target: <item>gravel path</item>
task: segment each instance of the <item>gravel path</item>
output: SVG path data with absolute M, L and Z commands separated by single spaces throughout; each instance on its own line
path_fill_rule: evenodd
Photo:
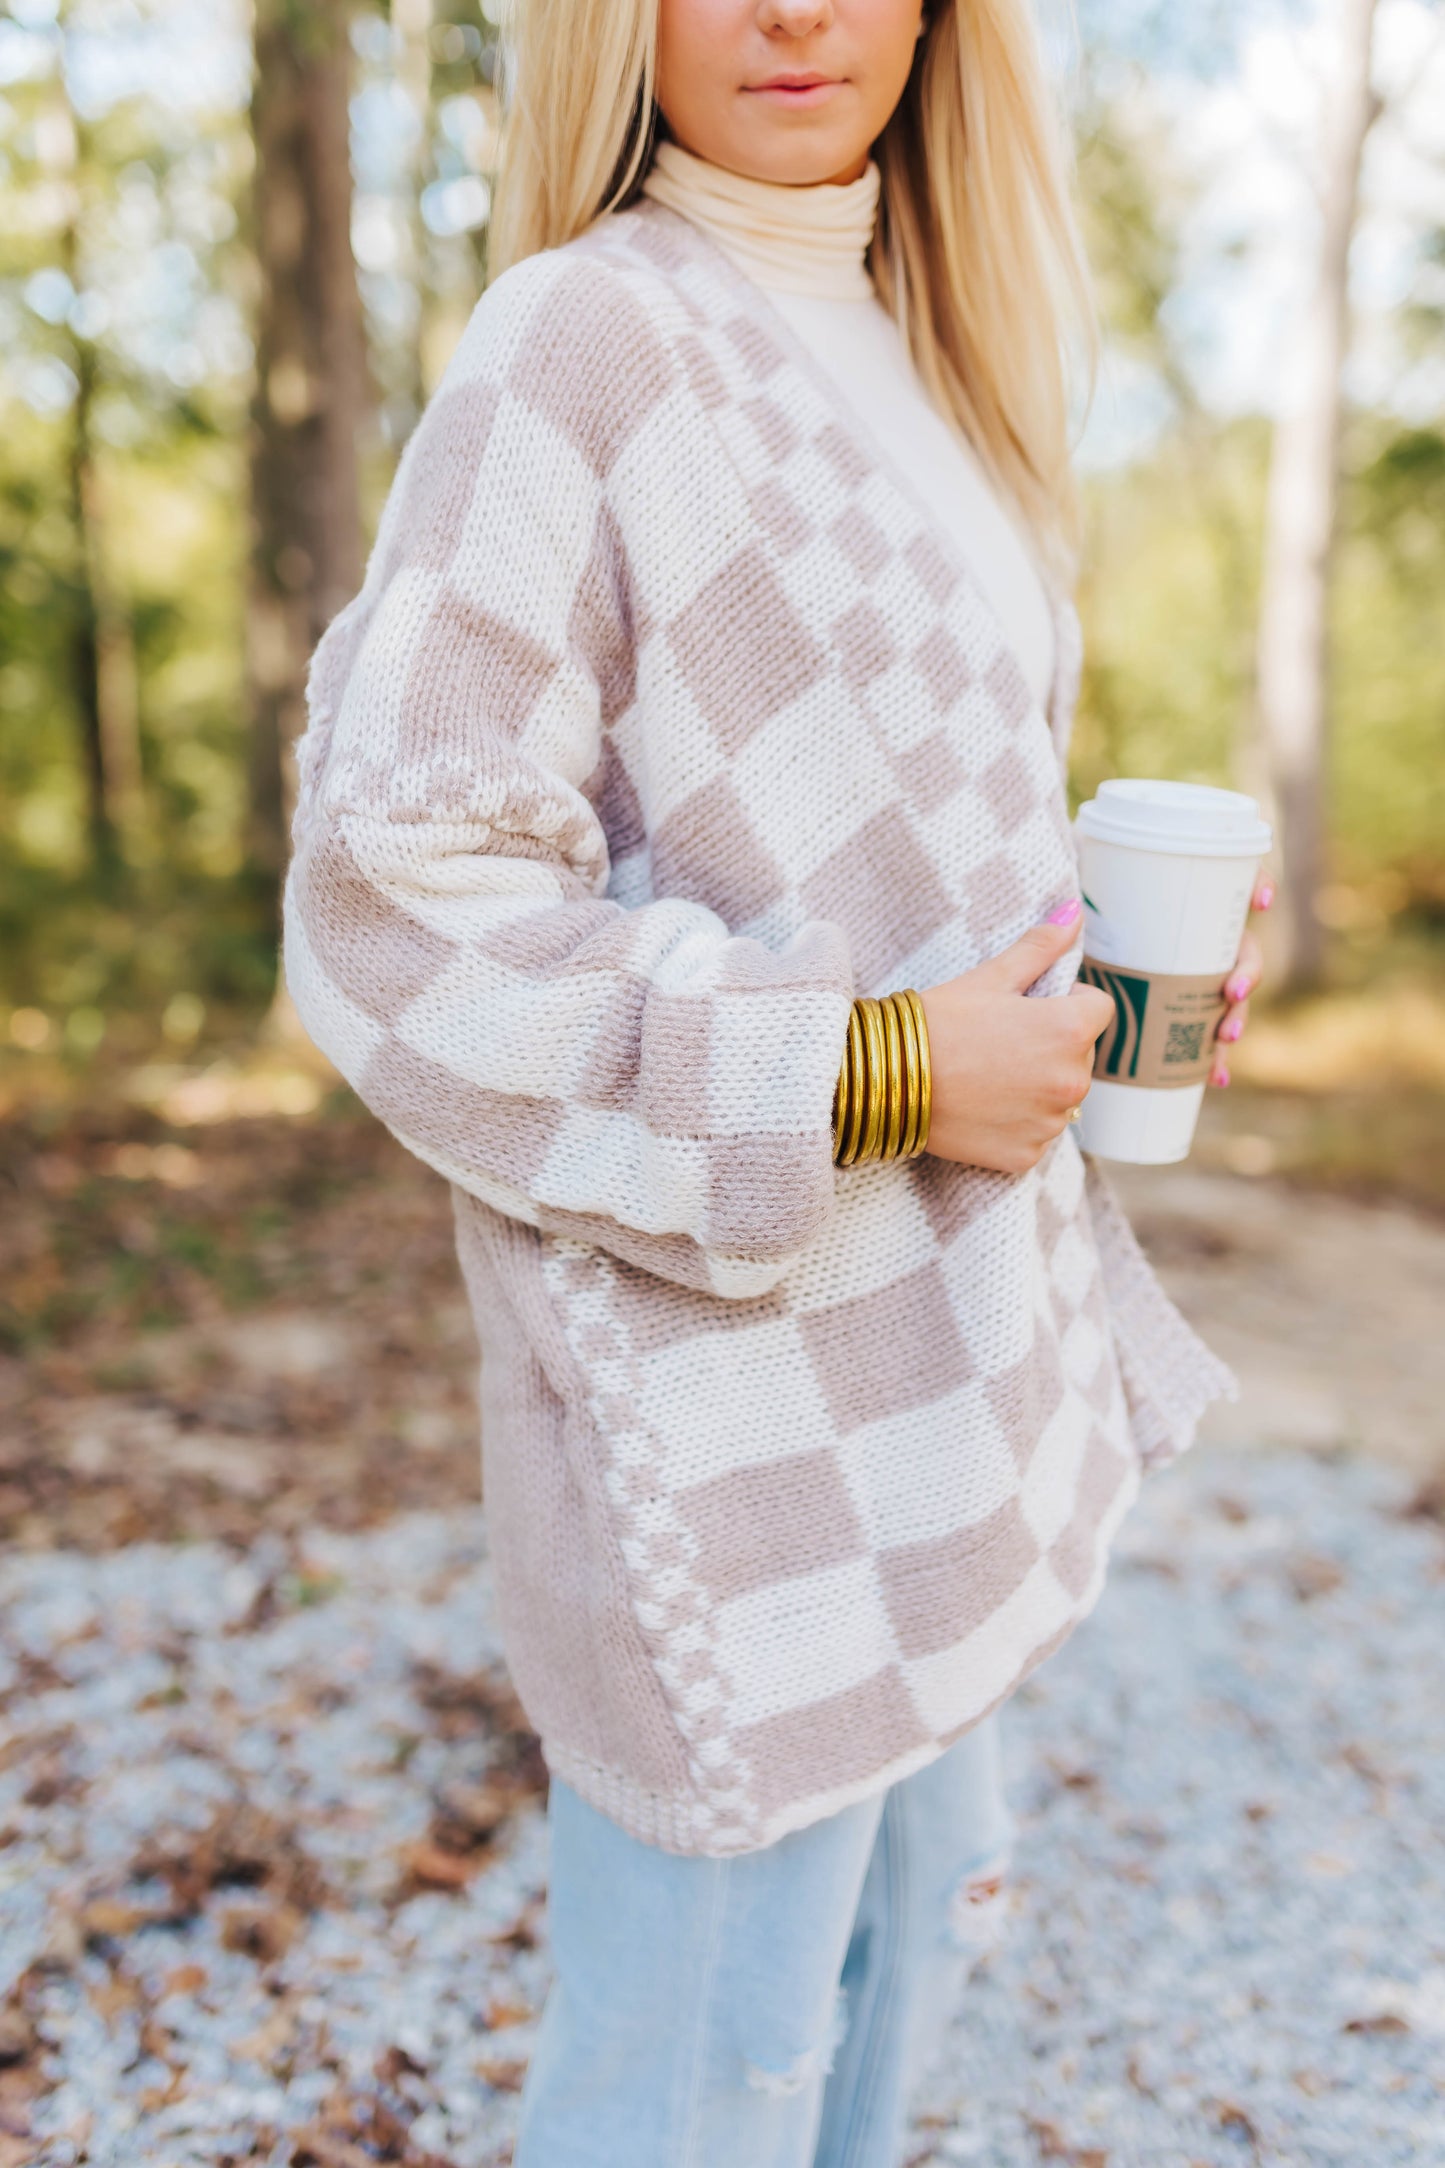
M 0 2168 L 87 2161 L 97 2168 L 186 2168 L 255 2161 L 299 2168 L 492 2168 L 506 2159 L 518 2085 L 547 1976 L 540 1915 L 545 1863 L 536 1760 L 498 1670 L 478 1519 L 421 1514 L 368 1534 L 259 1542 L 245 1558 L 211 1544 L 23 1557 L 0 1568 L 0 2077 Z M 1219 2168 L 1235 2163 L 1445 2166 L 1445 1529 L 1410 1512 L 1407 1479 L 1358 1461 L 1204 1453 L 1148 1486 L 1099 1615 L 1018 1699 L 1010 1742 L 1023 1833 L 1008 1941 L 971 1982 L 913 2158 L 1003 2168 Z

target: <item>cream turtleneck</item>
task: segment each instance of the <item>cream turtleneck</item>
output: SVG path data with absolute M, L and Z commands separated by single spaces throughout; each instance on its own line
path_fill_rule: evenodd
M 1054 672 L 1053 610 L 1030 548 L 995 494 L 978 460 L 937 411 L 917 375 L 898 329 L 877 298 L 865 261 L 877 212 L 881 176 L 874 164 L 852 184 L 789 187 L 735 175 L 667 142 L 659 145 L 643 191 L 705 231 L 739 269 L 767 291 L 785 319 L 953 539 L 992 604 L 1038 701 L 1047 703 Z

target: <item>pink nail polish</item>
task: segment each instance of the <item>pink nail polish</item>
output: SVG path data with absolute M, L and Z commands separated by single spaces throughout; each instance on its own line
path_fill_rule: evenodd
M 1073 923 L 1078 919 L 1082 907 L 1080 901 L 1075 898 L 1058 907 L 1048 915 L 1047 923 L 1058 926 L 1065 926 Z
M 1272 881 L 1266 881 L 1261 886 L 1258 897 L 1258 908 L 1263 911 L 1271 908 L 1276 898 L 1277 891 Z
M 1221 1026 L 1218 1036 L 1221 1041 L 1228 1043 L 1235 1043 L 1241 1038 L 1244 1027 L 1243 1020 L 1238 1017 L 1231 1017 Z
M 1227 1089 L 1231 1083 L 1231 1073 L 1226 1065 L 1221 1064 L 1216 1069 L 1211 1078 L 1212 1083 L 1216 1088 Z
M 1230 979 L 1225 988 L 1227 998 L 1232 1002 L 1241 1002 L 1247 999 L 1252 989 L 1252 981 L 1246 973 L 1240 972 Z

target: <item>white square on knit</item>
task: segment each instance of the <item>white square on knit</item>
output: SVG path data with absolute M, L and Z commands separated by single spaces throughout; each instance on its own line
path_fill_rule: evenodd
M 1085 1182 L 1085 1169 L 1082 1154 L 1073 1136 L 1066 1133 L 1046 1156 L 1039 1168 L 1039 1177 L 1049 1198 L 1063 1216 L 1068 1217 L 1074 1213 L 1082 1196 Z
M 1027 1176 L 1001 1189 L 997 1197 L 943 1250 L 941 1266 L 944 1282 L 967 1347 L 982 1377 L 996 1376 L 1026 1356 L 1032 1347 L 1041 1294 L 1032 1243 L 1021 1239 L 1021 1231 L 1032 1220 L 1033 1204 Z
M 657 1426 L 648 1457 L 669 1493 L 679 1493 L 741 1468 L 769 1465 L 815 1449 L 831 1437 L 809 1360 L 792 1319 L 772 1317 L 753 1325 L 705 1329 L 670 1346 L 655 1347 L 638 1373 L 634 1393 L 642 1426 Z
M 752 828 L 799 886 L 873 815 L 897 798 L 897 783 L 869 725 L 834 670 L 756 732 L 737 757 L 733 776 Z
M 520 751 L 544 769 L 556 773 L 575 788 L 587 780 L 601 756 L 601 721 L 595 679 L 570 655 L 559 661 L 519 739 Z
M 1085 1236 L 1076 1222 L 1070 1222 L 1063 1230 L 1055 1244 L 1048 1266 L 1049 1275 L 1053 1286 L 1070 1309 L 1077 1309 L 1086 1297 L 1098 1271 L 1097 1255 L 1093 1245 Z
M 705 1220 L 709 1179 L 708 1146 L 695 1139 L 660 1137 L 646 1130 L 630 1114 L 570 1104 L 530 1187 L 541 1205 L 585 1214 L 607 1216 L 646 1234 L 667 1235 L 681 1226 L 699 1226 Z M 650 1213 L 642 1209 L 642 1200 L 666 1200 Z
M 363 641 L 360 658 L 353 666 L 332 732 L 329 772 L 322 789 L 325 797 L 344 770 L 348 759 L 370 752 L 378 744 L 394 746 L 402 739 L 416 645 L 435 599 L 446 583 L 438 572 L 410 565 L 403 568 L 382 591 Z M 392 789 L 399 792 L 425 784 L 423 775 L 392 777 Z
M 720 443 L 698 429 L 685 394 L 680 391 L 659 403 L 625 447 L 610 480 L 619 500 L 655 513 L 630 519 L 625 536 L 629 572 L 639 622 L 665 628 L 754 536 L 754 518 L 741 478 Z
M 664 633 L 648 640 L 638 654 L 638 700 L 647 710 L 670 718 L 667 731 L 653 730 L 648 745 L 645 771 L 647 788 L 646 812 L 649 833 L 654 837 L 669 815 L 728 768 L 724 751 L 685 680 L 680 662 Z
M 733 1686 L 732 1717 L 737 1729 L 855 1688 L 898 1660 L 898 1651 L 871 1559 L 859 1558 L 762 1587 L 718 1605 L 714 1615 L 716 1657 Z
M 839 617 L 871 592 L 854 563 L 841 547 L 834 528 L 850 519 L 852 507 L 845 505 L 835 522 L 815 521 L 810 506 L 808 534 L 799 547 L 787 553 L 779 568 L 786 589 L 805 614 L 813 613 L 819 593 L 828 595 L 830 615 Z M 792 495 L 790 487 L 793 478 L 791 469 L 782 477 L 782 486 Z
M 834 459 L 829 456 L 819 432 L 820 416 L 825 427 L 833 422 L 832 412 L 823 408 L 810 384 L 798 398 L 793 378 L 785 408 L 801 430 L 797 449 L 778 471 L 781 480 L 817 531 L 823 546 L 837 556 L 837 545 L 829 540 L 828 531 L 854 500 L 855 490 L 841 475 Z M 839 564 L 847 563 L 838 555 Z
M 1041 796 L 1025 820 L 1018 825 L 1010 839 L 1010 847 L 1017 865 L 1028 868 L 1035 882 L 1047 878 L 1048 870 L 1057 863 L 1059 848 L 1057 820 L 1054 812 Z
M 334 1050 L 349 1081 L 355 1081 L 389 1036 L 386 1027 L 364 1013 L 342 990 L 314 952 L 306 932 L 306 915 L 301 909 L 289 909 L 285 921 L 285 968 L 290 988 L 326 1045 Z
M 1106 1355 L 1106 1342 L 1098 1327 L 1090 1317 L 1080 1314 L 1072 1320 L 1061 1341 L 1061 1355 L 1066 1376 L 1082 1392 L 1088 1392 Z
M 844 1029 L 839 995 L 828 990 L 716 990 L 711 999 L 713 1053 L 707 1076 L 708 1128 L 713 1137 L 793 1135 L 796 1123 L 795 1110 L 817 1087 L 819 1037 L 836 1027 L 840 1046 Z M 820 1114 L 824 1114 L 832 1092 L 829 1081 Z M 736 1057 L 732 1068 L 725 1057 L 731 1051 Z
M 449 585 L 476 609 L 515 626 L 526 640 L 534 641 L 544 626 L 564 636 L 573 595 L 593 545 L 598 481 L 579 448 L 562 435 L 551 422 L 508 391 L 503 393 L 497 420 L 476 472 L 467 517 L 447 576 Z M 526 504 L 531 547 L 499 547 L 498 505 L 515 501 L 520 493 Z
M 426 888 L 402 884 L 396 877 L 391 839 L 382 836 L 380 850 L 373 849 L 373 824 L 356 820 L 346 823 L 346 840 L 356 861 L 374 887 L 399 908 L 463 950 L 469 942 L 489 943 L 514 923 L 535 917 L 538 907 L 563 902 L 566 892 L 558 867 L 542 861 L 492 857 L 476 849 L 476 824 L 466 821 L 429 823 Z
M 1056 1410 L 1042 1430 L 1024 1475 L 1020 1499 L 1022 1513 L 1041 1550 L 1046 1550 L 1056 1541 L 1076 1511 L 1078 1477 L 1087 1453 L 1093 1418 L 1072 1388 L 1065 1392 Z
M 951 894 L 965 907 L 967 903 L 969 874 L 1006 846 L 1007 840 L 997 818 L 985 802 L 965 786 L 964 790 L 939 806 L 914 816 L 922 839 Z
M 835 1449 L 850 1495 L 871 1547 L 876 1550 L 930 1541 L 984 1520 L 1019 1493 L 1020 1477 L 1016 1458 L 980 1384 L 971 1381 L 942 1400 L 910 1410 L 897 1412 L 840 1440 Z M 907 1484 L 899 1482 L 900 1465 L 908 1469 Z
M 934 736 L 940 728 L 940 713 L 914 660 L 906 653 L 899 653 L 884 670 L 863 688 L 862 699 L 882 738 L 894 751 L 904 752 Z M 971 769 L 976 757 L 974 745 L 970 742 L 967 757 Z
M 902 1669 L 923 1723 L 938 1730 L 952 1729 L 981 1715 L 997 1693 L 997 1682 L 1014 1678 L 1036 1650 L 1060 1632 L 1075 1614 L 1073 1604 L 1042 1557 L 1033 1564 L 1014 1592 L 962 1641 L 936 1653 L 906 1661 Z
M 553 1100 L 574 1100 L 588 1073 L 592 1043 L 599 1025 L 599 979 L 597 973 L 555 974 L 543 981 L 513 969 L 477 948 L 462 948 L 413 1000 L 397 1026 L 397 1037 L 428 1058 L 442 1063 L 455 1074 L 487 1090 Z M 477 1031 L 478 1018 L 486 1018 L 485 1031 Z
M 786 1284 L 790 1305 L 799 1316 L 878 1291 L 917 1269 L 933 1248 L 932 1227 L 907 1173 L 897 1166 L 869 1166 L 840 1172 L 836 1179 L 834 1215 L 826 1241 L 812 1244 L 788 1275 Z

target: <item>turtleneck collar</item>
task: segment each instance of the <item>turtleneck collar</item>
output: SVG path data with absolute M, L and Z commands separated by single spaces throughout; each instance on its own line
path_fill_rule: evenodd
M 738 268 L 767 290 L 817 298 L 853 301 L 872 299 L 874 291 L 864 260 L 874 232 L 881 177 L 873 162 L 858 180 L 849 184 L 781 185 L 737 175 L 701 159 L 668 141 L 659 144 L 643 192 L 681 215 L 708 234 Z

